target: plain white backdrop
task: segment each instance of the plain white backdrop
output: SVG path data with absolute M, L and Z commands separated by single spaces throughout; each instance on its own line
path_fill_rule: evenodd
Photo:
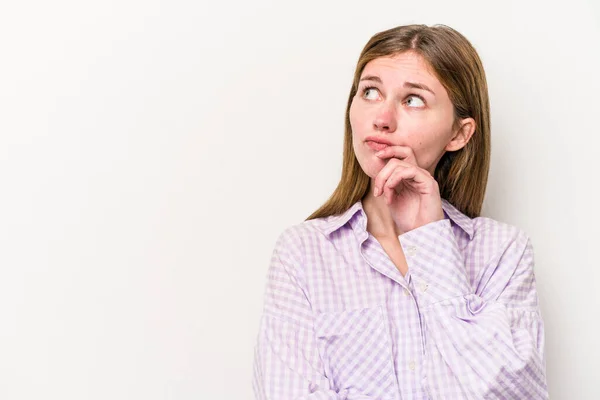
M 405 23 L 446 24 L 462 32 L 477 48 L 487 73 L 492 111 L 492 165 L 483 215 L 522 227 L 531 236 L 535 252 L 539 294 L 546 326 L 547 375 L 552 399 L 600 399 L 600 327 L 598 173 L 600 91 L 600 6 L 597 0 L 545 1 L 315 1 L 289 2 L 261 0 L 228 2 L 160 1 L 37 1 L 0 4 L 0 399 L 250 399 L 253 348 L 261 311 L 267 267 L 276 238 L 285 227 L 302 221 L 325 201 L 337 184 L 341 170 L 344 110 L 358 53 L 372 34 Z

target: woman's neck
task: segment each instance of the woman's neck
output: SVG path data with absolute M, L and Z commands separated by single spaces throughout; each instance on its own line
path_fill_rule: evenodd
M 385 197 L 382 195 L 375 197 L 371 188 L 368 193 L 362 200 L 364 210 L 367 216 L 367 231 L 376 237 L 397 237 L 404 233 L 395 224 L 388 206 L 385 202 Z

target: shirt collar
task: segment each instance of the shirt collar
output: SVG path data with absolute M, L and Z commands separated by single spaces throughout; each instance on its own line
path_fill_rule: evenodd
M 365 227 L 367 218 L 363 208 L 362 200 L 359 200 L 347 210 L 341 214 L 328 217 L 324 225 L 321 226 L 321 230 L 328 236 L 346 224 L 358 213 L 362 217 L 362 222 L 361 226 Z M 474 224 L 472 219 L 460 211 L 445 199 L 442 198 L 442 207 L 446 217 L 468 234 L 470 241 L 473 237 L 474 231 Z

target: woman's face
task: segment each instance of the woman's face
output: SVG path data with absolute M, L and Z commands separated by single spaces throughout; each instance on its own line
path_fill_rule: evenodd
M 421 56 L 409 51 L 390 57 L 383 57 L 373 60 L 366 65 L 361 75 L 358 90 L 351 104 L 349 115 L 352 132 L 354 151 L 363 171 L 373 179 L 388 161 L 375 156 L 376 150 L 368 146 L 368 137 L 374 137 L 387 140 L 393 145 L 410 147 L 413 151 L 419 167 L 427 170 L 433 175 L 438 162 L 445 152 L 457 150 L 465 145 L 472 133 L 466 128 L 468 138 L 451 130 L 454 120 L 454 108 L 445 89 L 436 77 L 429 72 L 426 62 Z M 469 119 L 473 125 L 474 120 Z

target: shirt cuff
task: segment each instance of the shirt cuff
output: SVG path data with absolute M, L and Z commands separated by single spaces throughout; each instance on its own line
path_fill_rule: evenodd
M 472 292 L 466 273 L 465 262 L 457 242 L 449 219 L 435 221 L 404 233 L 398 237 L 402 246 L 408 266 L 409 275 L 413 285 L 413 294 L 420 307 L 425 308 L 433 304 L 456 297 L 466 295 Z

